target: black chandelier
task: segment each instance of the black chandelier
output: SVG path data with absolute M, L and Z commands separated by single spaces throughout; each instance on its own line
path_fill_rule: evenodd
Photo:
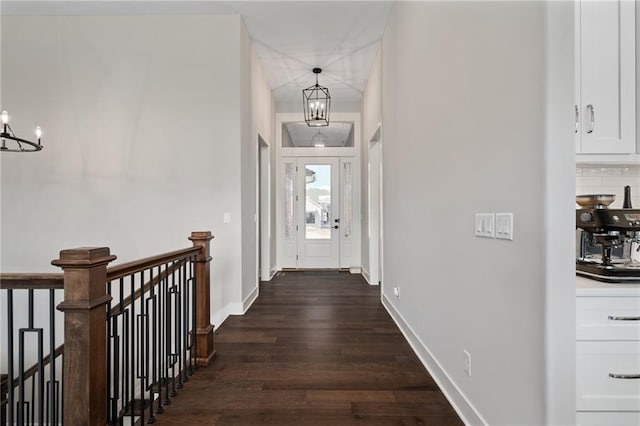
M 329 126 L 329 121 L 330 107 L 331 99 L 328 88 L 319 85 L 318 80 L 318 75 L 322 72 L 321 68 L 314 68 L 312 73 L 316 74 L 316 84 L 302 90 L 303 98 L 303 105 L 305 120 L 308 126 L 312 127 L 321 126 Z
M 35 129 L 35 134 L 38 142 L 33 142 L 28 140 L 16 137 L 8 123 L 9 117 L 7 111 L 2 111 L 1 115 L 2 127 L 0 134 L 1 143 L 0 148 L 0 152 L 33 152 L 42 150 L 41 140 L 42 132 L 41 128 L 38 125 Z M 7 141 L 9 141 L 9 146 L 7 145 Z

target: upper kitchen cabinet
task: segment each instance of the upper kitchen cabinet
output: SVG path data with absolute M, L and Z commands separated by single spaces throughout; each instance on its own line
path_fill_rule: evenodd
M 590 1 L 576 1 L 576 153 L 590 155 L 578 155 L 578 162 L 599 161 L 593 154 L 637 154 L 636 127 L 636 0 L 626 0 Z M 637 155 L 632 155 L 633 161 L 637 161 Z

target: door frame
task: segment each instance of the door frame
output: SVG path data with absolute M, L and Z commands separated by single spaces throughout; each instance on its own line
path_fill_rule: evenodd
M 284 175 L 285 159 L 300 157 L 351 157 L 354 165 L 352 172 L 354 181 L 353 190 L 354 203 L 353 217 L 352 256 L 347 267 L 354 272 L 360 272 L 361 264 L 361 231 L 360 209 L 361 205 L 360 180 L 360 162 L 362 145 L 361 126 L 361 113 L 349 113 L 331 112 L 332 121 L 339 121 L 352 122 L 354 126 L 354 147 L 344 147 L 334 148 L 330 147 L 320 148 L 311 147 L 305 148 L 282 148 L 282 132 L 283 124 L 290 122 L 302 122 L 303 120 L 299 113 L 277 113 L 275 120 L 275 143 L 274 147 L 276 160 L 275 218 L 275 234 L 271 236 L 276 238 L 276 260 L 275 271 L 282 270 L 284 263 L 284 233 L 285 229 L 283 217 L 284 213 Z M 341 267 L 346 267 L 340 259 Z
M 383 195 L 382 184 L 383 172 L 382 167 L 383 163 L 382 158 L 382 134 L 381 123 L 379 123 L 373 135 L 369 141 L 368 170 L 368 201 L 367 199 L 368 221 L 369 264 L 368 279 L 370 285 L 377 285 L 383 283 Z
M 260 134 L 258 134 L 258 170 L 256 175 L 258 178 L 257 186 L 258 190 L 258 242 L 258 267 L 259 279 L 262 281 L 268 281 L 272 278 L 271 263 L 271 254 L 270 250 L 271 244 L 271 152 L 270 147 Z

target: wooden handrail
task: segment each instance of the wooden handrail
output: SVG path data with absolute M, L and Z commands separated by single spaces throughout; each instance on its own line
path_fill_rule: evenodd
M 156 285 L 179 268 L 186 262 L 186 258 L 182 258 L 166 269 L 162 271 L 159 275 L 154 276 L 140 288 L 134 291 L 133 295 L 130 295 L 123 299 L 122 304 L 119 303 L 112 307 L 111 312 L 110 310 L 111 315 L 118 315 L 120 312 L 143 294 L 149 291 L 151 287 Z
M 112 281 L 153 267 L 162 265 L 169 262 L 182 260 L 190 256 L 197 254 L 200 250 L 198 247 L 190 247 L 149 257 L 117 265 L 107 268 L 107 280 Z
M 37 289 L 41 290 L 46 289 L 64 289 L 64 275 L 61 273 L 0 273 L 0 289 Z

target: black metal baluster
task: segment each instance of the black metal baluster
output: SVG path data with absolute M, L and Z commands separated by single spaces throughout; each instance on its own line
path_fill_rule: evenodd
M 41 328 L 37 329 L 38 345 L 38 374 L 37 372 L 38 380 L 38 419 L 39 425 L 44 425 L 44 361 L 43 363 L 44 355 L 44 330 Z M 31 416 L 35 420 L 35 416 Z
M 136 301 L 134 289 L 135 285 L 135 273 L 130 276 L 130 294 L 131 302 L 127 314 L 128 329 L 127 336 L 127 353 L 129 354 L 128 361 L 127 372 L 124 376 L 124 380 L 126 384 L 125 400 L 129 400 L 132 407 L 132 414 L 129 421 L 133 426 L 135 417 L 134 415 L 135 401 L 136 401 L 134 389 L 134 358 L 135 356 L 133 340 L 135 337 L 134 325 L 136 317 L 135 314 L 135 305 Z
M 193 313 L 192 298 L 194 297 L 193 286 L 193 258 L 191 258 L 188 270 L 188 277 L 186 283 L 186 302 L 185 300 L 186 322 L 185 326 L 188 338 L 188 363 L 189 361 L 187 372 L 188 376 L 194 375 L 194 359 L 195 331 L 192 322 L 194 314 Z
M 24 334 L 22 330 L 23 329 L 19 329 L 19 345 L 18 349 L 19 363 L 19 371 L 18 375 L 19 379 L 18 398 L 18 425 L 22 425 L 25 424 L 24 413 L 25 396 L 24 381 Z
M 163 377 L 164 375 L 163 385 L 165 389 L 163 405 L 167 405 L 170 404 L 169 393 L 169 383 L 171 379 L 169 376 L 169 344 L 168 346 L 169 338 L 169 328 L 168 324 L 170 317 L 169 303 L 170 303 L 168 290 L 169 276 L 169 264 L 167 263 L 164 267 L 165 276 L 162 280 L 162 310 L 163 310 L 161 318 L 161 333 L 162 337 L 161 348 L 163 364 Z
M 152 285 L 152 288 L 158 286 L 154 299 L 154 315 L 153 319 L 154 323 L 154 333 L 153 350 L 155 355 L 154 360 L 155 365 L 154 368 L 154 373 L 156 377 L 155 383 L 158 394 L 158 401 L 156 411 L 157 414 L 163 413 L 164 409 L 162 405 L 162 373 L 161 375 L 162 367 L 162 362 L 161 343 L 162 337 L 160 328 L 162 323 L 161 319 L 162 317 L 161 291 L 159 283 L 161 271 L 161 267 L 159 265 L 157 271 L 158 277 L 156 285 Z
M 151 325 L 151 349 L 154 353 L 149 353 L 151 360 L 151 367 L 152 383 L 150 389 L 150 394 L 152 409 L 155 413 L 162 413 L 162 408 L 158 397 L 158 407 L 154 410 L 153 407 L 155 403 L 155 393 L 154 388 L 156 388 L 158 383 L 157 356 L 157 342 L 158 338 L 157 333 L 156 323 L 158 315 L 157 310 L 157 298 L 155 292 L 155 285 L 153 285 L 153 267 L 150 270 L 150 299 L 152 310 L 152 317 L 150 313 L 149 318 Z
M 119 281 L 119 297 L 118 301 L 119 315 L 121 319 L 119 330 L 118 342 L 119 350 L 117 369 L 117 376 L 116 385 L 118 388 L 118 392 L 120 404 L 120 412 L 119 416 L 120 420 L 120 424 L 123 424 L 124 417 L 127 408 L 130 403 L 131 416 L 133 416 L 133 405 L 127 398 L 125 394 L 125 388 L 128 357 L 128 354 L 126 350 L 127 344 L 127 333 L 128 329 L 127 314 L 123 303 L 124 295 L 124 276 Z
M 110 297 L 106 307 L 106 322 L 107 332 L 106 353 L 107 357 L 106 364 L 107 369 L 106 380 L 107 399 L 106 403 L 107 411 L 106 415 L 107 417 L 107 425 L 115 425 L 115 421 L 116 421 L 113 408 L 113 401 L 111 387 L 112 389 L 112 367 L 113 359 L 111 351 L 112 351 L 111 325 L 113 320 L 112 317 L 112 298 Z M 107 295 L 112 296 L 112 286 L 110 281 L 107 281 Z
M 183 310 L 182 304 L 183 292 L 183 270 L 186 260 L 183 260 L 180 264 L 177 273 L 177 279 L 176 312 L 175 316 L 176 320 L 176 354 L 177 356 L 176 361 L 178 365 L 177 384 L 177 389 L 180 389 L 184 387 L 183 380 L 184 359 L 183 358 L 183 334 L 182 330 L 183 324 L 183 320 L 182 316 Z
M 56 406 L 54 403 L 55 397 L 55 393 L 53 388 L 56 378 L 56 371 L 55 364 L 56 360 L 55 355 L 55 289 L 49 289 L 49 316 L 50 330 L 49 334 L 50 338 L 49 345 L 50 363 L 49 392 L 47 402 L 49 406 L 47 422 L 51 421 L 49 424 L 57 425 Z
M 15 417 L 14 414 L 14 409 L 15 405 L 13 380 L 14 376 L 14 337 L 13 314 L 13 289 L 7 289 L 7 320 L 8 352 L 8 371 L 7 384 L 8 400 L 7 404 L 8 422 L 9 425 L 13 425 Z
M 137 345 L 138 349 L 138 377 L 140 380 L 140 397 L 142 406 L 141 409 L 141 424 L 144 424 L 146 407 L 148 379 L 148 361 L 147 363 L 149 341 L 148 301 L 145 295 L 144 287 L 145 285 L 144 270 L 140 272 L 140 284 L 141 288 L 140 299 L 140 309 L 141 313 L 139 316 Z M 147 423 L 152 423 L 153 414 L 152 403 L 150 400 L 149 404 L 151 416 Z M 145 380 L 147 381 L 145 386 Z
M 191 299 L 193 317 L 192 318 L 192 325 L 191 325 L 193 337 L 193 344 L 192 359 L 194 359 L 194 369 L 198 369 L 197 358 L 197 334 L 196 336 L 197 328 L 197 285 L 196 278 L 194 270 L 195 260 L 195 256 L 191 264 L 192 290 L 192 301 Z
M 176 262 L 172 262 L 171 267 L 172 272 L 171 275 L 171 284 L 169 288 L 169 311 L 168 320 L 170 333 L 170 337 L 168 346 L 170 355 L 171 368 L 171 385 L 172 387 L 170 395 L 173 397 L 177 395 L 176 386 L 176 376 L 175 372 L 176 364 L 176 356 L 178 356 L 176 349 L 176 337 L 177 333 L 175 328 L 177 323 L 174 316 L 177 311 L 176 304 L 176 285 L 175 281 L 176 267 Z

